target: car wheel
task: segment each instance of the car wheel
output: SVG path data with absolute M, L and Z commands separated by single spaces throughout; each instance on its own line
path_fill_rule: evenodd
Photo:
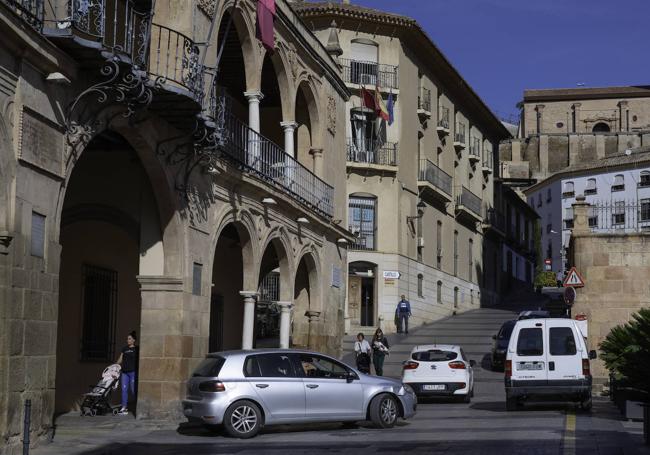
M 395 398 L 388 394 L 380 394 L 371 401 L 369 411 L 371 421 L 377 428 L 390 428 L 394 426 L 397 420 L 398 414 L 398 406 Z
M 465 403 L 470 403 L 471 401 L 471 393 L 468 393 L 464 395 L 462 400 L 464 404 Z
M 591 396 L 587 397 L 587 398 L 580 402 L 580 409 L 587 412 L 590 412 L 592 408 L 592 400 Z
M 243 439 L 254 437 L 260 430 L 262 422 L 262 415 L 258 406 L 253 402 L 246 400 L 242 400 L 234 403 L 227 409 L 224 415 L 224 427 L 230 436 Z
M 512 397 L 507 397 L 506 400 L 506 410 L 509 411 L 516 411 L 518 406 L 518 403 L 516 398 Z
M 470 397 L 472 397 L 473 399 L 474 395 L 474 390 L 472 385 L 472 388 L 470 392 Z

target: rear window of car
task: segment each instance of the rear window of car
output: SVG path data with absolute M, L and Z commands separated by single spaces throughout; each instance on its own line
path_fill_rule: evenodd
M 514 321 L 510 321 L 512 322 L 505 323 L 500 330 L 498 335 L 498 339 L 509 339 L 512 333 L 515 323 Z
M 244 366 L 244 375 L 247 377 L 296 377 L 295 373 L 290 357 L 284 354 L 262 354 L 247 357 Z
M 457 352 L 452 351 L 440 350 L 429 350 L 427 351 L 419 351 L 412 354 L 412 360 L 419 361 L 428 361 L 432 362 L 447 361 L 455 360 L 458 356 Z
M 517 343 L 517 355 L 522 356 L 538 356 L 543 355 L 543 343 L 542 328 L 522 328 L 519 332 Z
M 569 327 L 553 327 L 549 329 L 549 350 L 551 355 L 562 356 L 576 355 L 577 351 L 576 343 L 572 329 Z
M 194 377 L 217 377 L 221 369 L 225 362 L 225 358 L 221 357 L 208 357 L 203 360 L 198 366 L 195 370 L 193 374 Z

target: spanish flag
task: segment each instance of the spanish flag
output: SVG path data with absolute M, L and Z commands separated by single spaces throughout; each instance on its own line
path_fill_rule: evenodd
M 390 118 L 388 110 L 380 92 L 379 86 L 377 86 L 375 90 L 375 98 L 376 112 L 379 117 L 388 122 Z

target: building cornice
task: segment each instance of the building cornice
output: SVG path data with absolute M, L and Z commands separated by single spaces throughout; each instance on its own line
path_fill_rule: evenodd
M 546 101 L 546 102 L 553 101 L 588 100 L 605 99 L 634 98 L 646 97 L 650 98 L 650 86 L 622 86 L 620 87 L 604 87 L 582 88 L 541 89 L 530 89 L 524 91 L 524 103 Z

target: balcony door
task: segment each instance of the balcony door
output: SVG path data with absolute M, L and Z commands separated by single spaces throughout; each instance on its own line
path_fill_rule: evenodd
M 377 64 L 378 60 L 378 45 L 368 40 L 359 39 L 361 40 L 353 40 L 351 44 L 351 74 L 352 82 L 361 85 L 377 85 L 378 68 Z

